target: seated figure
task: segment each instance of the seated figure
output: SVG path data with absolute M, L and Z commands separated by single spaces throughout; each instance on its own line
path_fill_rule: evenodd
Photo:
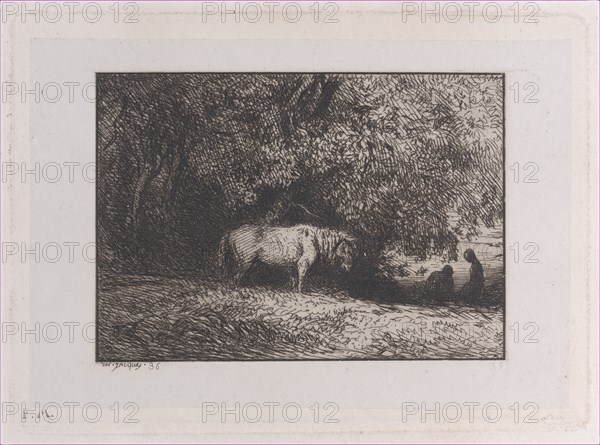
M 464 259 L 471 264 L 470 271 L 470 281 L 461 289 L 461 296 L 469 302 L 480 301 L 484 285 L 484 275 L 483 268 L 480 262 L 477 258 L 473 249 L 468 248 L 464 253 Z
M 449 265 L 445 265 L 441 271 L 435 271 L 430 274 L 426 281 L 425 286 L 427 293 L 439 301 L 449 300 L 452 296 L 454 291 L 453 268 Z

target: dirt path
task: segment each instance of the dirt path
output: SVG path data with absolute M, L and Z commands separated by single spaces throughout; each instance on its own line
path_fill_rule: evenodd
M 231 289 L 214 282 L 186 279 L 130 277 L 104 278 L 100 283 L 98 352 L 101 360 L 214 360 L 259 359 L 394 359 L 501 358 L 503 353 L 502 313 L 500 308 L 479 309 L 455 306 L 425 307 L 383 304 L 356 300 L 341 292 L 332 294 L 283 292 L 260 287 Z

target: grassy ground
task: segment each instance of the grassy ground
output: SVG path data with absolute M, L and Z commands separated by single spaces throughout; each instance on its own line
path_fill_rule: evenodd
M 165 360 L 312 359 L 415 359 L 480 358 L 495 359 L 503 357 L 503 323 L 501 306 L 476 308 L 452 304 L 424 307 L 402 304 L 387 304 L 353 299 L 341 291 L 324 292 L 308 288 L 308 294 L 300 294 L 286 290 L 258 286 L 235 289 L 207 279 L 104 275 L 99 278 L 98 322 L 98 359 L 115 361 L 128 360 Z

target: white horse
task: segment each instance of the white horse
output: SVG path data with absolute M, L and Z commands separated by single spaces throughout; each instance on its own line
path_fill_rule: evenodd
M 234 282 L 239 285 L 244 275 L 254 263 L 258 261 L 271 266 L 291 268 L 296 269 L 296 274 L 292 274 L 292 280 L 298 292 L 302 291 L 303 279 L 310 268 L 319 258 L 323 263 L 333 264 L 345 271 L 351 270 L 355 249 L 355 239 L 344 232 L 330 229 L 324 229 L 307 225 L 299 225 L 288 227 L 244 225 L 224 235 L 220 243 L 219 256 L 225 277 L 232 271 Z

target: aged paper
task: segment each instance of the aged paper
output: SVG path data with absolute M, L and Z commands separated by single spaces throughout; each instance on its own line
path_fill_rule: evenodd
M 8 443 L 394 442 L 527 442 L 594 443 L 598 436 L 598 316 L 597 289 L 598 7 L 593 3 L 249 2 L 200 2 L 30 3 L 2 2 L 2 440 Z

